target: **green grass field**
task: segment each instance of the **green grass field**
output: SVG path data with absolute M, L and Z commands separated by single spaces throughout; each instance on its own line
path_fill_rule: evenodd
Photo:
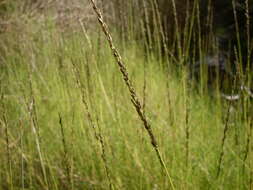
M 220 98 L 218 92 L 214 92 L 215 96 L 208 96 L 208 92 L 201 92 L 189 86 L 187 70 L 174 66 L 164 67 L 168 62 L 161 59 L 156 55 L 145 51 L 141 44 L 137 41 L 121 41 L 115 32 L 113 35 L 117 48 L 121 55 L 143 108 L 143 112 L 151 126 L 169 175 L 165 175 L 164 171 L 151 144 L 150 139 L 131 101 L 131 97 L 105 38 L 98 27 L 97 32 L 91 33 L 80 31 L 66 34 L 59 31 L 52 22 L 48 21 L 43 26 L 31 23 L 30 32 L 22 34 L 15 32 L 1 33 L 0 92 L 0 190 L 32 190 L 45 189 L 49 190 L 76 189 L 141 189 L 146 190 L 173 189 L 251 189 L 253 185 L 252 121 L 246 116 L 244 101 L 239 101 L 231 103 Z

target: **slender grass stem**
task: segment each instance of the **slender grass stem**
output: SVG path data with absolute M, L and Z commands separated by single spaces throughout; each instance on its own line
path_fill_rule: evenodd
M 114 57 L 118 65 L 125 83 L 128 88 L 131 97 L 131 101 L 133 104 L 139 116 L 143 123 L 144 127 L 147 131 L 149 135 L 151 142 L 152 145 L 155 150 L 160 163 L 166 174 L 169 179 L 171 186 L 172 189 L 174 189 L 174 185 L 172 181 L 171 177 L 165 164 L 158 147 L 157 141 L 153 133 L 152 129 L 143 112 L 141 104 L 137 96 L 134 88 L 130 79 L 129 80 L 128 72 L 125 66 L 119 53 L 115 47 L 113 41 L 111 34 L 110 34 L 107 26 L 103 19 L 103 17 L 94 0 L 90 0 L 91 4 L 93 5 L 93 9 L 95 12 L 97 16 L 98 20 L 105 35 L 109 44 L 110 48 L 112 51 Z

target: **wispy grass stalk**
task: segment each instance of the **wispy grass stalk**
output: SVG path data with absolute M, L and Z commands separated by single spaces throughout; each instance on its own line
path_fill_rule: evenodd
M 203 58 L 202 41 L 201 34 L 202 33 L 201 29 L 200 10 L 199 3 L 197 0 L 196 7 L 196 11 L 197 27 L 197 35 L 198 49 L 199 61 L 202 62 L 203 62 L 204 59 Z M 206 69 L 207 69 L 204 64 L 200 64 L 200 73 L 201 77 L 200 78 L 201 94 L 203 96 L 204 94 L 207 82 L 206 75 L 207 74 Z
M 247 38 L 246 36 L 247 42 L 247 58 L 246 71 L 248 82 L 247 84 L 249 88 L 250 85 L 250 76 L 251 78 L 250 69 L 251 51 L 250 44 L 251 36 L 250 25 L 251 23 L 252 25 L 251 20 L 249 13 L 249 0 L 245 0 L 245 9 L 246 25 L 246 32 Z
M 24 154 L 24 141 L 23 137 L 24 133 L 24 128 L 23 123 L 20 119 L 19 123 L 20 135 L 19 139 L 20 137 L 20 149 L 21 153 L 20 157 L 21 163 L 21 182 L 22 190 L 26 189 L 25 188 L 25 162 L 23 154 Z
M 30 119 L 31 129 L 34 136 L 36 147 L 38 154 L 40 162 L 40 164 L 44 180 L 44 188 L 49 189 L 48 183 L 47 174 L 45 166 L 45 162 L 42 151 L 41 146 L 41 141 L 39 133 L 38 120 L 37 121 L 36 103 L 34 93 L 34 91 L 32 81 L 32 71 L 30 70 L 29 80 L 30 94 L 30 101 L 26 104 Z
M 246 144 L 246 149 L 245 154 L 243 160 L 243 161 L 245 165 L 247 160 L 249 153 L 250 155 L 251 150 L 250 150 L 252 138 L 253 122 L 253 118 L 251 118 L 248 129 L 247 132 L 248 130 Z
M 91 53 L 90 57 L 91 59 L 89 60 L 91 65 L 92 64 L 95 68 L 96 72 L 97 72 L 100 84 L 102 90 L 108 106 L 108 108 L 113 120 L 115 121 L 116 120 L 113 111 L 112 107 L 107 94 L 102 80 L 101 75 L 98 68 L 98 62 L 96 59 L 95 53 L 94 52 L 94 48 L 92 44 L 91 40 L 83 23 L 80 19 L 79 21 L 80 25 L 82 29 L 82 32 L 88 44 L 88 49 L 89 49 Z M 89 100 L 93 105 L 92 98 L 89 98 L 93 96 L 92 91 L 91 84 L 91 80 L 87 85 L 89 89 L 89 85 L 90 87 L 89 93 L 88 96 Z M 88 60 L 87 60 L 86 66 L 87 65 L 86 69 L 88 80 L 89 80 L 90 75 L 87 70 L 90 70 Z M 99 35 L 99 40 L 102 40 L 100 36 Z M 88 59 L 87 56 L 85 57 Z M 95 109 L 95 107 L 92 108 Z
M 246 32 L 247 38 L 246 36 L 247 44 L 247 59 L 246 68 L 247 88 L 249 88 L 249 90 L 252 83 L 252 76 L 251 72 L 252 66 L 250 62 L 251 62 L 251 47 L 250 43 L 251 39 L 251 35 L 250 24 L 252 24 L 250 15 L 249 14 L 249 0 L 245 0 L 245 7 L 246 27 Z M 244 162 L 244 166 L 245 168 L 247 158 L 252 156 L 252 147 L 253 119 L 251 115 L 247 113 L 247 132 L 248 130 L 247 135 L 246 150 L 245 155 L 243 160 Z M 249 171 L 250 169 L 249 176 L 250 176 L 249 185 L 250 189 L 253 189 L 253 176 L 252 161 L 249 161 Z M 248 97 L 246 101 L 247 107 L 247 112 L 249 112 L 250 113 L 252 105 L 250 105 L 249 99 Z
M 152 19 L 150 23 L 152 28 L 152 36 L 151 40 L 153 41 L 152 46 L 153 53 L 154 52 L 156 52 L 158 62 L 159 66 L 162 66 L 162 48 L 162 40 L 160 34 L 160 32 L 159 21 L 155 4 L 154 0 L 149 0 L 149 5 L 151 8 L 151 10 L 149 12 L 149 17 L 151 16 Z
M 96 126 L 91 113 L 88 103 L 86 100 L 87 99 L 85 96 L 85 87 L 81 80 L 80 72 L 77 66 L 73 59 L 72 61 L 72 63 L 75 75 L 77 85 L 80 90 L 81 94 L 81 100 L 85 110 L 90 127 L 93 129 L 94 135 L 96 139 L 99 143 L 100 144 L 102 153 L 101 152 L 101 157 L 103 161 L 104 166 L 105 166 L 107 178 L 109 183 L 109 188 L 112 190 L 114 189 L 113 183 L 112 182 L 111 177 L 109 173 L 109 169 L 106 158 L 105 151 L 104 140 L 103 142 L 102 136 Z
M 223 134 L 221 142 L 221 153 L 220 151 L 219 157 L 217 169 L 217 173 L 216 178 L 218 179 L 220 175 L 221 169 L 222 164 L 224 155 L 225 153 L 225 143 L 227 138 L 229 127 L 229 122 L 231 115 L 232 101 L 229 101 L 225 117 L 225 121 L 224 125 Z M 232 95 L 236 86 L 236 83 L 237 81 L 235 76 L 233 83 L 232 91 Z
M 243 62 L 242 55 L 241 40 L 240 35 L 239 24 L 236 8 L 236 1 L 234 0 L 232 0 L 233 13 L 234 15 L 234 20 L 236 32 L 237 45 L 238 59 L 238 63 L 240 63 L 240 67 L 242 68 Z M 240 82 L 243 82 L 244 84 L 245 80 L 243 77 L 243 81 Z
M 229 122 L 230 116 L 231 110 L 230 112 L 232 105 L 232 101 L 230 101 L 227 109 L 225 120 L 225 126 L 223 132 L 223 134 L 221 142 L 221 151 L 219 157 L 217 169 L 217 173 L 216 177 L 218 178 L 220 176 L 221 168 L 222 164 L 225 151 L 224 148 L 225 150 L 225 144 L 227 137 L 227 135 L 229 127 Z
M 10 188 L 12 190 L 13 188 L 12 166 L 12 161 L 11 157 L 10 144 L 9 127 L 9 125 L 6 117 L 6 113 L 3 113 L 3 120 L 5 131 L 4 129 L 5 133 L 5 137 L 6 151 L 7 168 L 6 180 L 7 184 Z
M 182 53 L 181 41 L 180 30 L 178 20 L 177 10 L 175 0 L 171 0 L 172 4 L 174 18 L 175 26 L 175 31 L 177 46 L 178 55 L 179 61 L 183 61 L 181 60 L 179 60 L 183 58 Z
M 114 188 L 114 185 L 113 185 L 111 177 L 109 168 L 107 159 L 106 155 L 106 151 L 104 139 L 102 135 L 101 127 L 100 127 L 99 123 L 99 119 L 97 118 L 98 133 L 97 133 L 96 137 L 97 139 L 100 143 L 102 152 L 101 155 L 102 159 L 104 163 L 106 174 L 107 177 L 109 182 L 109 186 L 111 190 L 115 189 Z
M 65 166 L 65 171 L 67 178 L 67 185 L 68 189 L 73 189 L 73 180 L 71 172 L 72 168 L 71 170 L 71 165 L 69 161 L 69 151 L 68 151 L 66 139 L 65 132 L 63 124 L 63 120 L 61 115 L 62 114 L 58 113 L 59 120 L 59 124 L 61 129 L 61 133 L 63 149 L 63 163 Z
M 184 61 L 190 61 L 188 60 L 190 57 L 190 53 L 192 53 L 192 55 L 195 55 L 195 53 L 193 52 L 190 52 L 190 50 L 193 40 L 194 30 L 195 18 L 197 6 L 198 1 L 196 0 L 193 2 L 193 6 L 191 14 L 190 13 L 190 2 L 187 1 L 187 6 L 186 17 L 184 29 L 184 48 L 183 52 L 184 56 Z M 185 63 L 189 64 L 189 62 L 187 62 Z M 196 48 L 194 45 L 193 48 Z M 190 65 L 186 65 L 188 66 Z
M 187 92 L 189 91 L 187 83 L 188 80 L 187 79 L 188 76 L 186 72 L 183 77 L 184 77 L 183 83 L 184 93 L 184 101 L 185 117 L 185 149 L 185 155 L 186 163 L 186 167 L 188 170 L 189 163 L 190 147 L 190 128 L 189 121 L 190 107 L 190 103 L 189 98 L 190 94 Z
M 118 65 L 125 83 L 130 93 L 132 103 L 136 110 L 139 116 L 143 123 L 144 127 L 148 133 L 151 141 L 151 143 L 156 152 L 158 158 L 162 167 L 165 171 L 170 183 L 172 189 L 174 189 L 174 185 L 171 178 L 166 166 L 162 157 L 158 146 L 157 141 L 153 133 L 151 126 L 147 120 L 146 117 L 143 112 L 141 104 L 136 94 L 136 92 L 128 75 L 128 72 L 125 66 L 119 53 L 115 47 L 113 41 L 111 34 L 109 32 L 108 27 L 105 22 L 104 23 L 103 17 L 94 0 L 90 0 L 91 4 L 93 5 L 93 9 L 95 12 L 97 16 L 98 20 L 105 35 L 109 44 L 110 48 L 112 51 L 114 58 Z
M 148 54 L 148 56 L 150 52 L 151 52 L 153 44 L 151 43 L 153 43 L 152 39 L 151 28 L 150 20 L 147 7 L 147 3 L 146 0 L 142 0 L 144 15 L 144 19 L 143 19 L 144 24 L 143 29 L 145 28 L 143 35 L 147 49 Z

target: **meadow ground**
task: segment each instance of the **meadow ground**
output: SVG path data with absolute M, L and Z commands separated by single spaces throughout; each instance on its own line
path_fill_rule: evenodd
M 219 98 L 219 92 L 214 91 L 215 96 L 209 96 L 207 91 L 198 91 L 189 86 L 187 70 L 172 66 L 168 62 L 149 52 L 145 52 L 140 42 L 135 40 L 123 41 L 113 33 L 117 48 L 121 54 L 148 121 L 151 125 L 154 135 L 158 142 L 159 149 L 172 182 L 172 186 L 168 177 L 164 173 L 145 129 L 131 101 L 130 95 L 112 55 L 105 38 L 100 32 L 87 33 L 85 30 L 71 33 L 61 33 L 50 20 L 41 25 L 31 23 L 28 33 L 21 34 L 15 31 L 1 34 L 0 91 L 0 146 L 0 190 L 31 189 L 152 189 L 252 189 L 253 184 L 252 123 L 245 111 L 247 101 L 243 100 L 231 103 Z

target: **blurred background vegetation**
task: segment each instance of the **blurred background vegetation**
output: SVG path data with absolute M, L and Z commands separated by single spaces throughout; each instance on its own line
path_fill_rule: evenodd
M 149 43 L 160 36 L 161 41 L 164 40 L 169 47 L 173 47 L 175 44 L 177 33 L 180 33 L 180 47 L 186 47 L 189 40 L 192 40 L 194 34 L 190 34 L 192 29 L 197 37 L 199 34 L 204 39 L 209 38 L 209 40 L 202 40 L 203 47 L 207 47 L 211 44 L 215 43 L 214 38 L 218 39 L 221 47 L 228 49 L 228 44 L 231 42 L 236 45 L 236 34 L 235 21 L 232 3 L 234 1 L 226 0 L 222 1 L 216 0 L 203 0 L 199 1 L 183 0 L 172 1 L 166 0 L 141 0 L 117 1 L 101 0 L 97 2 L 103 11 L 106 19 L 111 25 L 113 29 L 117 29 L 123 38 L 132 37 L 143 39 L 143 37 L 149 38 Z M 39 22 L 44 19 L 50 18 L 55 20 L 58 25 L 64 30 L 70 28 L 73 30 L 72 26 L 76 26 L 77 30 L 79 25 L 79 20 L 81 20 L 89 27 L 93 27 L 96 19 L 91 9 L 88 1 L 74 0 L 70 1 L 60 0 L 29 0 L 19 1 L 1 0 L 0 8 L 1 26 L 1 31 L 8 31 L 12 28 L 25 23 L 28 18 L 33 19 Z M 238 27 L 243 42 L 247 41 L 246 17 L 246 6 L 244 0 L 235 0 L 235 9 L 237 16 Z M 251 17 L 253 13 L 252 1 L 248 2 L 247 14 Z M 252 32 L 253 26 L 250 23 L 250 29 Z M 246 47 L 245 42 L 241 45 Z M 190 38 L 185 35 L 191 35 Z

